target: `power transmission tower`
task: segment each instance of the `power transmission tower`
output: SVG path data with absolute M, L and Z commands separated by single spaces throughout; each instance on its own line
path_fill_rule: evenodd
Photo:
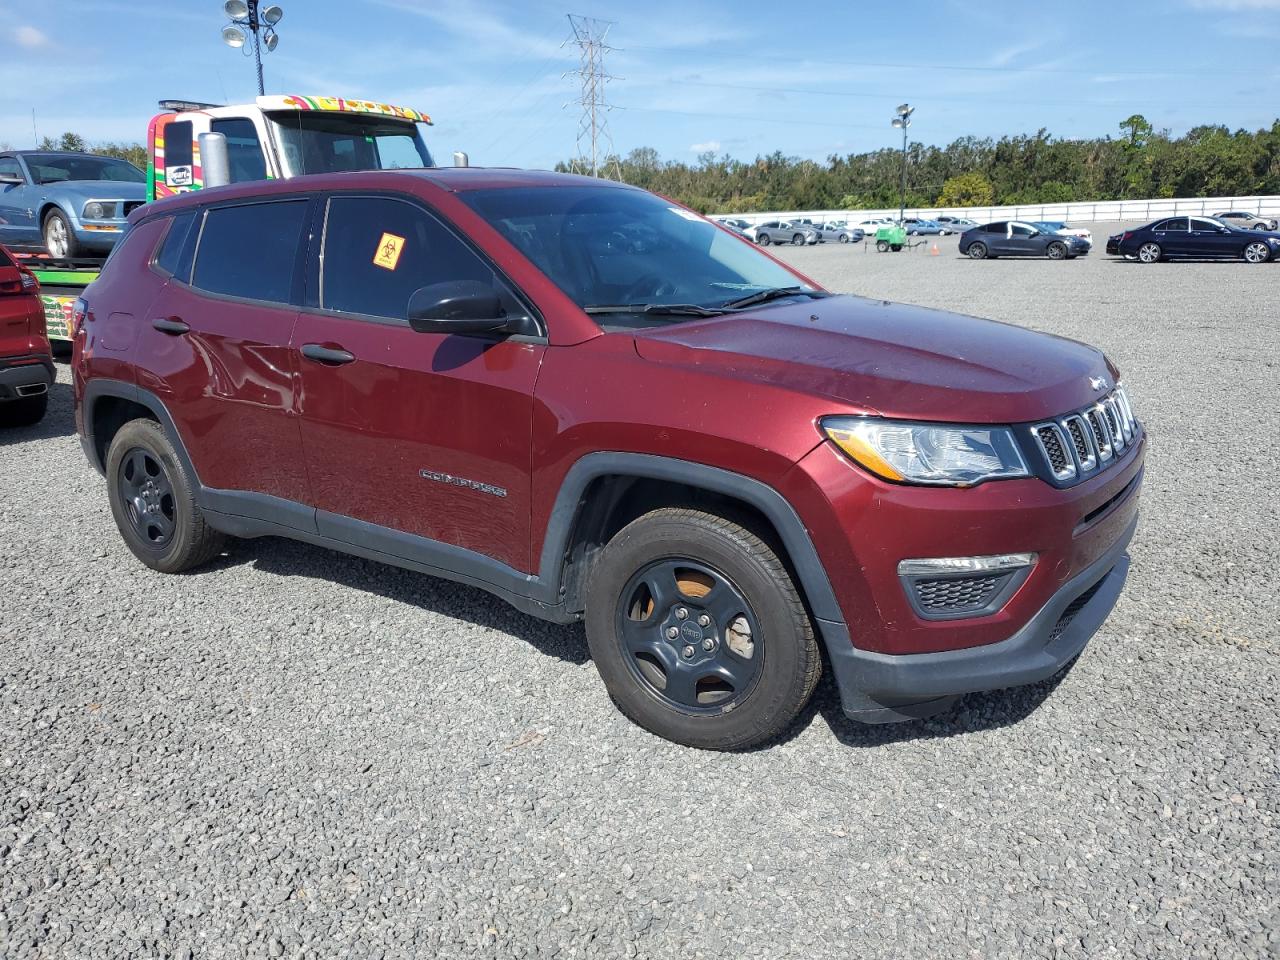
M 575 172 L 589 172 L 593 176 L 600 176 L 601 155 L 610 162 L 615 179 L 621 179 L 621 173 L 608 129 L 607 116 L 609 110 L 604 89 L 608 81 L 618 79 L 607 72 L 604 66 L 604 54 L 614 49 L 606 43 L 607 36 L 614 22 L 579 15 L 567 14 L 574 35 L 564 42 L 577 44 L 580 52 L 580 67 L 564 75 L 580 78 L 580 96 L 576 103 L 582 111 L 577 134 L 576 157 L 571 166 Z

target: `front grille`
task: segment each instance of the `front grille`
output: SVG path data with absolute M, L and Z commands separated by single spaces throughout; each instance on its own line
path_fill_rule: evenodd
M 134 201 L 124 201 L 123 206 L 124 216 L 126 217 L 139 207 L 146 201 L 136 200 Z
M 1051 631 L 1049 637 L 1048 643 L 1051 644 L 1060 638 L 1083 607 L 1091 600 L 1106 578 L 1104 577 L 1070 603 Z
M 980 609 L 986 607 L 1010 575 L 1006 570 L 998 573 L 959 578 L 920 579 L 912 583 L 918 606 L 930 613 L 948 613 Z
M 1030 427 L 1031 437 L 1042 456 L 1044 465 L 1056 483 L 1066 485 L 1092 475 L 1103 468 L 1134 443 L 1141 429 L 1121 387 L 1095 404 L 1047 422 L 1035 424 Z

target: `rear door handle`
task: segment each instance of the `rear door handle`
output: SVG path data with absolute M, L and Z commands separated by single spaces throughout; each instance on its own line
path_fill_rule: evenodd
M 158 318 L 153 320 L 152 324 L 155 329 L 170 335 L 180 335 L 189 332 L 190 328 L 188 324 L 177 318 Z
M 355 361 L 355 356 L 350 352 L 341 348 L 331 348 L 318 344 L 304 344 L 301 348 L 302 355 L 309 359 L 329 365 L 343 365 Z

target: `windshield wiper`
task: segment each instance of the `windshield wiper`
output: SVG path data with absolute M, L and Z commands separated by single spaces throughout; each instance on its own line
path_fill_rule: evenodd
M 658 315 L 685 315 L 703 317 L 719 316 L 726 312 L 726 308 L 708 307 L 690 303 L 663 304 L 657 303 L 639 303 L 635 304 L 605 305 L 589 305 L 582 308 L 588 315 L 622 313 Z
M 794 296 L 807 296 L 814 299 L 826 297 L 830 295 L 822 291 L 805 289 L 799 286 L 790 286 L 766 289 L 750 295 L 725 302 L 722 307 L 733 309 L 737 309 L 751 306 L 782 298 Z

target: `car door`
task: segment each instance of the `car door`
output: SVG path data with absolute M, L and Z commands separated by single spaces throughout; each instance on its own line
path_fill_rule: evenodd
M 34 206 L 31 201 L 32 186 L 23 165 L 16 156 L 0 157 L 0 173 L 22 178 L 20 183 L 0 183 L 0 242 L 17 245 L 31 245 L 41 242 L 35 222 Z
M 1203 218 L 1190 217 L 1190 250 L 1196 257 L 1216 258 L 1237 257 L 1244 246 L 1244 238 L 1233 231 L 1223 227 L 1214 221 Z
M 542 337 L 465 336 L 415 332 L 406 321 L 408 300 L 415 290 L 434 283 L 469 279 L 494 287 L 510 316 L 531 311 L 492 265 L 424 204 L 405 198 L 377 195 L 335 194 L 328 199 L 314 282 L 292 341 L 299 371 L 302 435 L 321 534 L 359 543 L 399 556 L 417 557 L 443 543 L 485 555 L 520 570 L 529 570 L 530 465 L 532 450 L 533 390 L 546 344 Z
M 139 325 L 139 385 L 162 397 L 176 423 L 202 485 L 222 494 L 214 509 L 288 523 L 309 515 L 309 493 L 296 410 L 295 372 L 290 343 L 301 295 L 305 232 L 311 200 L 297 197 L 270 197 L 224 204 L 204 210 L 190 229 L 195 268 L 177 267 L 147 317 Z
M 1029 224 L 1011 221 L 1008 234 L 1009 254 L 1020 256 L 1035 256 L 1043 254 L 1048 242 L 1045 235 Z
M 1165 256 L 1185 257 L 1192 256 L 1194 251 L 1190 235 L 1189 218 L 1184 216 L 1170 218 L 1157 225 L 1153 230 L 1153 240 L 1159 244 Z

